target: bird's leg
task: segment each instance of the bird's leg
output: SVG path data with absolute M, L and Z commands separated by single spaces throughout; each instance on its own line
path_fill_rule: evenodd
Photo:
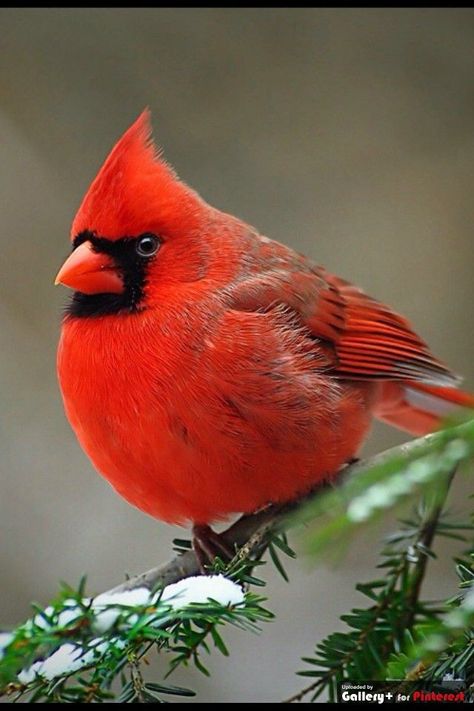
M 195 524 L 192 529 L 192 546 L 198 560 L 201 573 L 205 574 L 209 572 L 206 566 L 212 563 L 217 556 L 226 561 L 230 561 L 233 558 L 234 552 L 218 533 L 214 532 L 209 526 L 201 524 Z

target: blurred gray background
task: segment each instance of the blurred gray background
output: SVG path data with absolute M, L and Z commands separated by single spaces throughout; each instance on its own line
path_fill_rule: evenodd
M 123 502 L 95 472 L 80 449 L 64 417 L 55 374 L 55 351 L 65 290 L 52 288 L 53 277 L 69 249 L 68 228 L 83 194 L 111 146 L 146 104 L 152 109 L 156 138 L 181 176 L 216 206 L 239 215 L 273 238 L 287 242 L 406 314 L 441 358 L 466 377 L 466 388 L 474 389 L 473 179 L 474 175 L 474 10 L 168 9 L 112 10 L 74 9 L 3 9 L 0 13 L 0 168 L 0 449 L 0 572 L 0 622 L 4 627 L 26 617 L 31 599 L 46 604 L 62 578 L 74 584 L 87 572 L 90 592 L 98 592 L 169 557 L 171 539 L 182 532 L 150 519 Z M 301 561 L 290 565 L 290 586 L 268 569 L 270 606 L 279 616 L 259 637 L 228 633 L 232 659 L 211 658 L 211 681 L 191 672 L 175 679 L 198 688 L 203 701 L 278 701 L 303 685 L 293 672 L 302 666 L 298 658 L 336 626 L 337 617 L 357 601 L 353 583 L 372 575 L 378 542 L 374 536 L 356 541 L 347 557 L 337 568 L 311 567 Z M 434 565 L 426 591 L 437 596 L 454 589 L 454 579 L 442 560 Z M 379 425 L 365 450 L 372 453 L 404 438 Z M 460 503 L 466 496 L 467 479 L 457 479 L 455 497 Z M 394 523 L 386 521 L 379 531 L 380 536 Z

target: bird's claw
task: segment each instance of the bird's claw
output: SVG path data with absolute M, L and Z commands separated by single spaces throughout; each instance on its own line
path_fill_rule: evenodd
M 204 574 L 209 574 L 209 567 L 217 556 L 225 561 L 229 561 L 234 557 L 234 552 L 231 547 L 219 534 L 215 532 L 207 525 L 194 525 L 192 531 L 192 546 L 198 561 L 201 573 Z

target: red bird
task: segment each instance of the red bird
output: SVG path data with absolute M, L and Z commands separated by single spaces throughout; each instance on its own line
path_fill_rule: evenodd
M 416 435 L 435 429 L 448 403 L 474 406 L 474 398 L 455 389 L 457 378 L 435 357 L 402 316 L 295 251 L 262 235 L 244 222 L 212 207 L 180 180 L 152 145 L 148 112 L 143 113 L 112 149 L 85 197 L 72 225 L 72 251 L 55 280 L 75 290 L 63 322 L 58 354 L 58 372 L 67 415 L 80 443 L 98 470 L 126 500 L 148 514 L 171 523 L 192 522 L 196 550 L 202 554 L 219 548 L 218 538 L 207 525 L 234 512 L 253 512 L 268 503 L 292 500 L 335 474 L 356 454 L 375 417 Z

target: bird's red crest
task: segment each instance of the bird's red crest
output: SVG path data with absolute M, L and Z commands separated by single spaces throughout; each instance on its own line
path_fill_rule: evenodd
M 171 235 L 177 230 L 193 227 L 200 212 L 199 208 L 203 203 L 197 194 L 179 180 L 173 170 L 162 158 L 152 140 L 151 133 L 150 112 L 146 109 L 121 137 L 108 156 L 85 196 L 73 222 L 71 238 L 86 230 L 94 231 L 99 235 L 112 239 L 139 234 L 146 231 L 167 232 Z

